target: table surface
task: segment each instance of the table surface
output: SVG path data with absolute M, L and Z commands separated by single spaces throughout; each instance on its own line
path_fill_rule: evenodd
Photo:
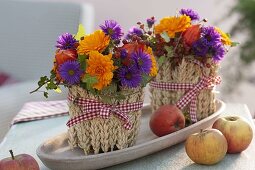
M 255 170 L 255 161 L 254 157 L 255 153 L 255 138 L 254 138 L 250 146 L 244 151 L 240 154 L 227 154 L 225 158 L 219 163 L 215 165 L 211 166 L 205 166 L 196 164 L 191 161 L 186 154 L 184 147 L 184 143 L 178 144 L 166 149 L 139 159 L 114 166 L 105 169 L 114 170 L 120 170 L 118 169 L 127 170 L 143 170 L 158 169 L 162 170 L 179 169 L 192 169 L 196 170 L 199 169 L 238 170 Z M 9 157 L 9 150 L 12 149 L 15 154 L 27 153 L 35 157 L 39 164 L 41 170 L 49 170 L 42 163 L 36 155 L 36 148 L 47 139 L 52 137 L 67 130 L 65 124 L 68 118 L 67 116 L 62 116 L 64 117 L 60 117 L 42 120 L 23 123 L 13 125 L 3 141 L 0 145 L 0 159 L 7 157 Z M 255 136 L 255 128 L 249 111 L 246 105 L 242 104 L 227 104 L 222 116 L 229 115 L 236 115 L 241 116 L 245 118 L 251 123 L 253 130 Z

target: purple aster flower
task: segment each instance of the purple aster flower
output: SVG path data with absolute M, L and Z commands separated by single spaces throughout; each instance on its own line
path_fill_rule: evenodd
M 120 55 L 122 59 L 126 58 L 128 54 L 126 50 L 125 49 L 121 49 Z
M 143 35 L 143 30 L 140 28 L 133 26 L 135 27 L 131 27 L 128 32 L 128 33 L 125 38 L 128 39 L 129 39 L 134 35 L 136 35 L 140 37 Z
M 64 49 L 62 50 L 69 49 L 75 49 L 75 45 L 77 41 L 74 39 L 73 35 L 72 35 L 69 33 L 65 33 L 61 35 L 58 38 L 56 47 L 60 49 Z
M 113 20 L 105 20 L 104 25 L 100 25 L 100 27 L 106 35 L 108 35 L 114 40 L 116 40 L 121 39 L 121 38 L 123 34 L 121 26 L 115 21 Z
M 156 22 L 155 17 L 152 17 L 147 19 L 147 24 L 150 29 L 154 24 Z
M 210 47 L 221 42 L 220 38 L 221 38 L 219 33 L 213 28 L 215 27 L 210 27 L 211 26 L 207 27 L 202 27 L 201 30 L 201 35 L 204 40 L 205 38 L 205 42 L 208 44 L 206 45 Z
M 80 82 L 80 77 L 82 74 L 82 69 L 81 71 L 79 62 L 75 61 L 68 61 L 64 62 L 61 66 L 60 64 L 59 71 L 61 77 L 67 84 L 72 85 L 73 85 Z
M 182 9 L 178 12 L 182 15 L 185 15 L 190 17 L 192 21 L 199 20 L 200 19 L 199 14 L 195 11 L 191 9 Z
M 149 54 L 143 52 L 142 50 L 138 50 L 138 51 L 131 54 L 131 57 L 134 62 L 135 60 L 135 64 L 137 67 L 141 72 L 142 73 L 144 73 L 149 74 L 150 72 L 150 70 L 152 66 L 152 62 Z
M 211 50 L 210 50 L 212 54 L 213 60 L 218 62 L 218 61 L 222 60 L 225 54 L 225 50 L 222 44 L 220 43 L 217 44 L 213 46 L 212 46 Z
M 194 43 L 193 42 L 192 48 L 196 56 L 200 56 L 202 57 L 206 56 L 207 52 L 208 54 L 209 47 L 207 45 L 206 41 L 203 39 L 199 39 L 199 40 Z
M 122 86 L 130 88 L 135 88 L 139 86 L 141 82 L 142 78 L 140 73 L 139 70 L 138 71 L 136 67 L 121 67 L 118 72 L 118 76 L 120 80 Z

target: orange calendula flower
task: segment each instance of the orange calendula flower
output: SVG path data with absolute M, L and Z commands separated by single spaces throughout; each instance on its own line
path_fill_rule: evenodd
M 106 55 L 104 55 L 102 54 L 97 51 L 93 51 L 89 52 L 89 58 L 87 62 L 88 64 L 88 66 L 85 72 L 92 76 L 96 76 L 98 80 L 98 82 L 92 87 L 98 90 L 100 90 L 104 87 L 110 84 L 112 80 L 113 76 L 113 71 L 117 68 L 113 65 L 112 54 Z
M 92 51 L 97 51 L 102 52 L 108 46 L 110 41 L 110 37 L 106 35 L 105 34 L 102 30 L 98 30 L 93 33 L 84 37 L 84 39 L 80 40 L 79 45 L 77 48 L 78 55 L 79 54 L 84 55 L 82 54 L 87 54 Z
M 149 55 L 150 54 L 151 59 L 152 63 L 152 68 L 151 66 L 150 74 L 149 75 L 153 77 L 157 75 L 158 70 L 156 60 L 153 54 L 152 48 L 150 47 L 148 47 L 146 51 Z
M 176 33 L 185 31 L 187 28 L 191 26 L 191 18 L 185 15 L 182 15 L 178 17 L 166 17 L 162 19 L 161 19 L 159 24 L 155 26 L 155 32 L 156 34 L 160 34 L 164 32 L 166 32 L 170 38 L 174 38 Z
M 217 27 L 215 27 L 215 30 L 220 34 L 222 43 L 226 45 L 231 45 L 232 43 L 232 42 L 229 36 L 219 28 Z

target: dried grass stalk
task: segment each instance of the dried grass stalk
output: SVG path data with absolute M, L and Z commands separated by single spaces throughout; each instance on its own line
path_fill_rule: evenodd
M 84 150 L 84 154 L 96 154 L 101 152 L 105 152 L 112 151 L 115 149 L 121 149 L 126 148 L 133 145 L 137 136 L 140 124 L 141 110 L 128 113 L 132 125 L 132 129 L 127 130 L 122 126 L 123 122 L 112 114 L 109 119 L 97 118 L 90 120 L 84 121 L 80 123 L 75 125 L 68 130 L 69 136 L 69 143 L 71 147 L 78 147 Z M 113 98 L 111 100 L 111 104 L 124 104 L 137 102 L 141 102 L 144 98 L 144 94 L 143 89 L 139 88 L 140 89 L 131 89 L 133 90 L 124 89 L 122 90 L 124 95 L 127 96 L 125 100 L 118 101 Z M 97 100 L 102 101 L 101 98 L 95 96 L 89 93 L 83 89 L 77 86 L 73 86 L 68 89 L 70 94 L 76 97 L 88 98 Z M 80 115 L 82 112 L 81 107 L 75 104 L 76 103 L 69 102 L 69 112 L 70 118 Z

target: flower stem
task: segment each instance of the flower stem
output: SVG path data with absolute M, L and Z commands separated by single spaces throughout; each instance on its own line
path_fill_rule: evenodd
M 34 90 L 29 93 L 31 94 L 37 91 L 43 86 L 49 82 L 51 81 L 51 79 L 47 81 L 43 84 L 39 86 Z

